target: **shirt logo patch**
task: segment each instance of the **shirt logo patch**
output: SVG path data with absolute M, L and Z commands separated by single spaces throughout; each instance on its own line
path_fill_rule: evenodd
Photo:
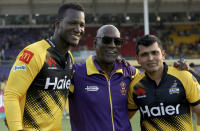
M 26 66 L 24 65 L 20 66 L 16 65 L 13 67 L 13 72 L 18 71 L 16 70 L 21 70 L 26 71 Z
M 146 97 L 145 93 L 146 95 L 146 90 L 143 88 L 139 88 L 136 90 L 137 98 L 145 98 Z
M 126 83 L 122 81 L 120 84 L 121 88 L 120 90 L 122 95 L 126 95 L 127 91 L 126 87 Z
M 96 86 L 88 86 L 84 89 L 87 91 L 98 91 L 100 89 Z
M 55 60 L 54 59 L 50 57 L 48 60 L 48 65 L 49 65 L 48 69 L 57 69 Z
M 180 90 L 177 86 L 177 84 L 176 79 L 173 84 L 170 88 L 169 90 L 169 94 L 179 94 L 180 92 Z
M 29 63 L 32 58 L 34 54 L 35 53 L 30 52 L 32 51 L 24 50 L 23 54 L 20 56 L 19 60 L 27 64 L 29 64 Z
M 53 66 L 51 65 L 56 66 L 56 64 L 55 60 L 50 57 L 48 60 L 48 62 L 49 66 Z

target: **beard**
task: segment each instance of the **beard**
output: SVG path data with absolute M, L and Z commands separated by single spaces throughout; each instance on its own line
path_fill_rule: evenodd
M 63 41 L 65 45 L 65 46 L 69 46 L 74 47 L 78 46 L 78 44 L 70 42 L 71 41 L 67 40 L 62 36 L 60 36 L 61 41 Z M 79 41 L 80 43 L 80 40 Z

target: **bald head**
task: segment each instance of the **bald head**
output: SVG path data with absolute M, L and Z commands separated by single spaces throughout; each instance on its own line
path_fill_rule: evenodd
M 118 29 L 113 25 L 104 25 L 102 26 L 98 29 L 96 37 L 102 37 L 106 35 L 104 34 L 112 34 L 114 31 L 117 35 L 117 37 L 120 37 L 120 33 Z

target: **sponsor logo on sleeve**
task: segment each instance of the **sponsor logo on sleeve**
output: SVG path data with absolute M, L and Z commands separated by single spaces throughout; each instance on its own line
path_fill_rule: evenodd
M 30 52 L 32 51 L 24 50 L 23 54 L 20 56 L 19 60 L 27 64 L 29 64 L 29 63 L 32 58 L 34 54 L 35 53 Z
M 26 66 L 24 65 L 20 66 L 18 65 L 14 65 L 13 69 L 13 73 L 14 72 L 19 70 L 26 71 Z

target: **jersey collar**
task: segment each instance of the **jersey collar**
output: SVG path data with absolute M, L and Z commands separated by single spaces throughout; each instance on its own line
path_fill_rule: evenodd
M 167 74 L 168 69 L 168 65 L 164 62 L 163 63 L 164 67 L 162 77 L 160 82 L 158 86 L 165 81 Z M 146 72 L 143 72 L 148 79 L 152 81 L 155 81 L 151 79 Z
M 90 56 L 86 61 L 86 63 L 87 75 L 98 74 L 102 74 L 103 72 L 100 67 L 95 60 L 95 54 L 94 56 Z M 111 74 L 115 73 L 119 73 L 123 74 L 123 72 L 121 64 L 117 62 L 115 62 L 115 66 L 114 69 Z

